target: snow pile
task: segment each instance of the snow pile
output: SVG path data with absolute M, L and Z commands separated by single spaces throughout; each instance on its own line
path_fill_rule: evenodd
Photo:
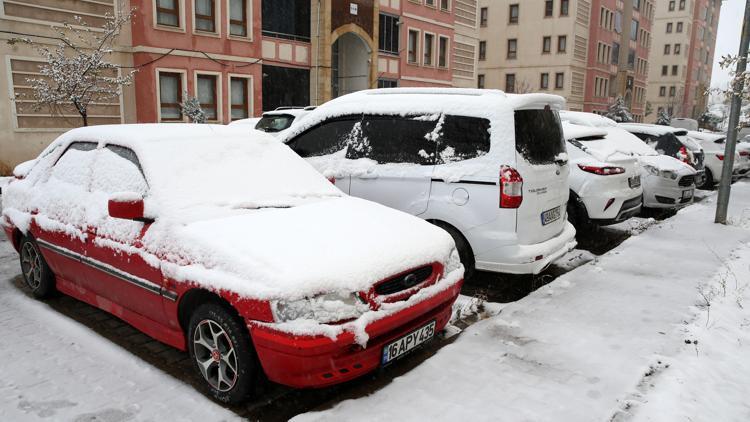
M 633 405 L 633 394 L 656 372 L 683 374 L 696 382 L 696 387 L 673 385 L 701 395 L 700 379 L 706 372 L 694 373 L 684 359 L 675 359 L 692 350 L 685 340 L 698 338 L 685 333 L 685 321 L 705 324 L 705 314 L 696 315 L 694 306 L 703 299 L 696 289 L 722 271 L 723 263 L 737 246 L 750 240 L 750 226 L 721 226 L 712 224 L 715 204 L 709 199 L 682 210 L 672 219 L 659 223 L 640 235 L 627 240 L 615 250 L 561 277 L 527 297 L 505 307 L 499 315 L 475 324 L 464 331 L 457 340 L 405 375 L 367 397 L 341 402 L 329 410 L 299 416 L 296 420 L 352 420 L 375 414 L 379 420 L 519 420 L 552 421 L 616 420 Z M 748 414 L 747 403 L 743 395 L 747 388 L 746 342 L 737 343 L 734 337 L 743 330 L 741 339 L 748 337 L 739 314 L 719 322 L 734 328 L 730 331 L 714 330 L 714 340 L 699 339 L 699 354 L 704 341 L 715 342 L 704 352 L 716 355 L 718 371 L 707 385 L 718 389 L 735 388 L 725 396 L 710 393 L 699 401 L 716 400 L 709 408 L 718 410 L 705 420 L 717 418 L 719 408 L 735 411 L 721 420 L 745 420 Z M 750 185 L 738 182 L 733 190 L 731 216 L 739 219 L 750 200 Z M 682 402 L 677 390 L 667 387 L 667 394 L 675 401 L 656 405 L 668 412 L 668 405 Z M 710 373 L 714 359 L 703 359 L 702 368 Z M 720 385 L 724 373 L 732 380 L 725 386 Z M 737 364 L 738 375 L 729 374 Z

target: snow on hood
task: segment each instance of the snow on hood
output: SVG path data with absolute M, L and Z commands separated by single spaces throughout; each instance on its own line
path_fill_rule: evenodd
M 654 156 L 643 156 L 639 157 L 639 161 L 644 165 L 649 165 L 659 170 L 667 170 L 674 171 L 681 175 L 691 174 L 695 174 L 696 172 L 692 167 L 675 158 L 664 155 L 658 155 Z
M 618 127 L 611 127 L 609 128 L 601 128 L 606 134 L 605 138 L 600 140 L 581 142 L 588 148 L 587 152 L 594 155 L 599 159 L 603 161 L 612 161 L 617 155 L 636 156 L 655 156 L 660 154 L 638 138 L 625 130 Z
M 377 282 L 406 270 L 435 262 L 446 262 L 454 247 L 453 239 L 444 231 L 416 217 L 358 198 L 342 197 L 317 201 L 286 209 L 251 210 L 234 216 L 193 222 L 183 226 L 153 227 L 144 239 L 145 248 L 157 251 L 169 250 L 172 255 L 183 257 L 184 264 L 169 265 L 164 269 L 167 275 L 181 281 L 192 281 L 214 288 L 230 290 L 246 296 L 262 299 L 286 298 L 292 299 L 330 292 L 353 292 L 366 290 Z

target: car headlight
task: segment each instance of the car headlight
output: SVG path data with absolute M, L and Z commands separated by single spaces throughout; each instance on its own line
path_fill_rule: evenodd
M 675 180 L 678 178 L 678 174 L 671 170 L 660 170 L 653 166 L 649 165 L 644 165 L 643 167 L 648 173 L 665 178 Z
M 445 265 L 445 269 L 444 274 L 448 274 L 460 268 L 462 264 L 461 263 L 460 256 L 456 248 L 453 248 L 451 252 Z
M 357 318 L 369 310 L 369 306 L 355 293 L 328 293 L 318 295 L 311 298 L 306 298 L 292 301 L 282 300 L 273 301 L 271 305 L 274 317 L 277 322 L 285 322 L 300 319 L 307 319 L 316 321 L 320 323 L 328 323 Z

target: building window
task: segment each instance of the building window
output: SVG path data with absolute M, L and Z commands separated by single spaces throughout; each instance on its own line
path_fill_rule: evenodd
M 183 74 L 174 72 L 159 72 L 158 76 L 159 80 L 160 116 L 161 121 L 181 121 L 183 118 L 180 104 L 182 101 L 182 90 L 183 84 L 182 80 Z
M 676 32 L 678 33 L 682 33 L 683 31 L 683 22 L 677 22 L 676 27 Z
M 560 72 L 555 74 L 555 89 L 563 89 L 564 87 L 564 73 Z
M 659 89 L 659 96 L 661 97 L 665 97 L 666 95 L 666 88 L 665 86 L 661 86 Z
M 558 44 L 557 49 L 558 53 L 564 53 L 566 52 L 567 42 L 567 36 L 558 36 Z
M 666 33 L 672 33 L 673 29 L 673 23 L 669 22 L 666 26 Z
M 620 47 L 619 43 L 614 42 L 612 46 L 612 50 L 611 63 L 614 64 L 619 64 L 619 61 Z
M 486 41 L 480 41 L 479 44 L 479 55 L 478 60 L 486 60 Z
M 507 58 L 510 59 L 516 59 L 517 57 L 517 39 L 508 39 L 507 46 Z
M 639 23 L 637 20 L 633 19 L 631 21 L 631 31 L 630 36 L 631 40 L 636 41 L 637 41 L 639 27 Z
M 247 21 L 248 23 L 247 14 L 247 0 L 229 0 L 229 28 L 230 35 L 242 37 L 248 37 Z
M 672 75 L 674 76 L 678 75 L 678 67 L 677 65 L 673 65 L 672 68 Z
M 434 35 L 429 33 L 424 33 L 423 53 L 424 51 L 423 58 L 423 65 L 428 66 L 433 66 L 433 53 L 434 39 Z
M 549 73 L 541 73 L 540 82 L 540 89 L 545 90 L 549 89 Z
M 485 75 L 483 74 L 479 74 L 477 80 L 477 88 L 482 89 L 486 88 L 485 87 Z
M 483 6 L 480 10 L 480 26 L 482 27 L 486 27 L 488 22 L 488 8 Z
M 509 5 L 509 23 L 512 24 L 517 24 L 519 19 L 519 5 L 517 4 L 513 4 Z
M 554 6 L 553 4 L 553 0 L 545 0 L 545 7 L 544 16 L 547 17 L 552 17 L 553 13 Z
M 568 16 L 569 12 L 569 0 L 561 0 L 560 7 L 560 16 Z
M 179 9 L 179 4 L 180 0 L 156 0 L 157 24 L 167 26 L 178 27 L 180 26 Z
M 666 44 L 664 47 L 664 53 L 665 55 L 669 55 L 671 52 L 671 46 L 670 44 Z
M 378 79 L 378 88 L 395 88 L 399 85 L 398 84 L 396 80 L 386 79 Z
M 230 77 L 231 120 L 244 119 L 250 116 L 249 78 L 241 77 Z
M 435 7 L 435 0 L 424 0 L 424 1 L 426 5 L 431 7 Z
M 215 0 L 195 0 L 194 6 L 195 8 L 195 26 L 196 30 L 207 32 L 216 32 L 215 15 Z
M 679 55 L 681 51 L 681 44 L 675 44 L 674 47 L 674 55 Z
M 310 0 L 286 0 L 282 1 L 261 1 L 261 16 L 262 32 L 264 36 L 307 42 L 310 42 L 311 12 L 311 4 Z
M 679 10 L 685 10 L 686 2 L 685 0 L 680 0 L 679 5 Z
M 399 52 L 399 18 L 397 17 L 381 13 L 379 17 L 380 21 L 379 26 L 379 51 L 398 55 Z
M 668 9 L 670 11 L 674 11 L 675 9 L 675 3 L 677 3 L 673 0 L 671 0 L 670 2 L 669 0 Z
M 449 0 L 440 0 L 440 9 L 443 11 L 449 11 Z
M 198 74 L 196 78 L 197 82 L 197 97 L 201 107 L 209 121 L 214 121 L 219 120 L 217 98 L 217 77 L 213 75 Z
M 663 66 L 662 67 L 662 73 L 661 71 L 662 76 L 664 76 L 668 75 L 668 67 L 669 66 L 665 65 Z
M 545 53 L 550 53 L 551 51 L 551 37 L 549 36 L 544 36 L 543 39 L 543 48 L 542 52 Z
M 417 63 L 418 53 L 418 49 L 419 31 L 413 30 L 409 30 L 408 37 L 408 46 L 407 59 L 409 63 Z
M 506 74 L 505 81 L 505 92 L 508 93 L 515 93 L 515 74 Z
M 447 68 L 448 64 L 449 38 L 444 36 L 439 36 L 438 41 L 438 67 L 443 68 Z
M 676 89 L 675 86 L 671 86 L 669 89 L 669 95 L 670 97 L 674 97 L 676 93 Z

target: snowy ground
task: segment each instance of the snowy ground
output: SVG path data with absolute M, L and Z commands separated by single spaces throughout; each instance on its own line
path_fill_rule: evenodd
M 750 410 L 745 397 L 750 385 L 750 362 L 739 356 L 750 356 L 750 267 L 750 183 L 741 182 L 733 189 L 732 227 L 713 226 L 713 196 L 667 220 L 638 219 L 606 229 L 613 236 L 623 233 L 632 236 L 603 257 L 579 249 L 557 264 L 568 273 L 520 301 L 507 304 L 483 303 L 480 298 L 462 296 L 456 308 L 463 332 L 430 351 L 418 353 L 401 363 L 414 369 L 389 368 L 385 375 L 407 372 L 403 376 L 366 379 L 322 395 L 316 405 L 313 393 L 276 390 L 265 399 L 299 412 L 331 399 L 320 412 L 300 415 L 298 420 L 455 420 L 552 420 L 559 421 L 612 420 L 699 420 L 750 421 Z M 65 313 L 32 299 L 19 289 L 17 256 L 7 241 L 0 240 L 0 352 L 0 421 L 51 420 L 97 421 L 232 420 L 236 414 L 213 403 L 159 364 L 148 363 L 94 331 L 67 317 Z
M 750 403 L 746 402 L 750 381 L 750 290 L 748 284 L 750 253 L 750 184 L 742 181 L 733 189 L 732 226 L 712 225 L 715 202 L 711 197 L 625 241 L 620 247 L 563 276 L 521 300 L 504 307 L 499 314 L 469 327 L 451 344 L 413 370 L 368 397 L 336 403 L 331 409 L 299 416 L 296 420 L 504 420 L 562 421 L 647 420 L 704 420 L 745 421 L 750 419 Z

